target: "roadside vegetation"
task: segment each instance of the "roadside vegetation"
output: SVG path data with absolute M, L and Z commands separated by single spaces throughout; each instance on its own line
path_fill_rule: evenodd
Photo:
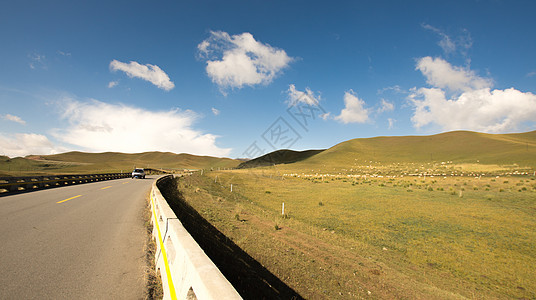
M 416 167 L 412 164 L 384 165 L 377 163 L 372 171 L 370 162 L 366 165 L 356 166 L 359 171 L 341 170 L 335 174 L 292 169 L 287 165 L 255 169 L 224 171 L 203 171 L 179 180 L 178 187 L 186 200 L 205 218 L 245 251 L 305 298 L 404 298 L 408 299 L 455 298 L 536 298 L 536 278 L 533 267 L 536 263 L 536 179 L 528 170 L 510 169 L 506 167 L 459 165 L 432 164 Z M 447 169 L 457 174 L 446 173 Z M 489 171 L 499 172 L 492 175 Z

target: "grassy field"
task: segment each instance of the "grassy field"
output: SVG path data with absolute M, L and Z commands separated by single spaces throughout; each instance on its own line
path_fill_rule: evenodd
M 454 165 L 435 169 L 431 165 L 423 168 L 431 173 L 442 174 L 446 169 L 461 170 L 458 176 L 414 176 L 404 175 L 404 171 L 414 168 L 412 164 L 399 165 L 400 171 L 396 177 L 379 176 L 376 171 L 392 169 L 392 165 L 377 166 L 372 175 L 298 173 L 285 166 L 257 169 L 204 172 L 180 180 L 179 187 L 187 201 L 208 220 L 237 244 L 305 298 L 363 298 L 438 299 L 469 298 L 479 299 L 500 298 L 517 298 L 534 299 L 536 295 L 536 276 L 533 269 L 536 264 L 536 181 L 533 175 L 480 176 L 472 165 Z M 497 171 L 497 167 L 475 166 Z M 362 165 L 359 170 L 366 170 L 371 165 Z M 464 171 L 472 175 L 459 176 Z M 282 216 L 282 202 L 286 212 Z
M 307 170 L 312 170 L 324 172 L 340 171 L 350 169 L 354 166 L 362 166 L 364 161 L 373 163 L 390 164 L 418 164 L 452 162 L 457 165 L 464 164 L 474 164 L 519 167 L 536 168 L 536 131 L 516 134 L 488 134 L 464 131 L 457 131 L 428 136 L 382 137 L 350 140 L 334 146 L 310 158 L 294 164 L 292 169 Z

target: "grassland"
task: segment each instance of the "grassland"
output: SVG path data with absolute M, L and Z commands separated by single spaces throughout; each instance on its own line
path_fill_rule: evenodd
M 429 136 L 383 137 L 350 140 L 339 144 L 310 158 L 294 164 L 292 170 L 313 170 L 323 172 L 341 171 L 348 170 L 355 166 L 362 166 L 364 162 L 378 162 L 385 166 L 389 164 L 417 164 L 451 162 L 457 165 L 464 164 L 473 164 L 503 166 L 510 168 L 536 168 L 536 131 L 516 134 L 487 134 L 463 131 L 458 131 Z
M 205 172 L 185 179 L 180 183 L 180 188 L 188 202 L 208 220 L 280 278 L 306 298 L 404 298 L 408 299 L 455 298 L 536 298 L 536 276 L 533 269 L 536 264 L 536 181 L 534 176 L 476 177 L 431 177 L 407 176 L 394 178 L 380 177 L 373 178 L 309 176 L 286 175 L 276 168 Z M 285 214 L 281 215 L 283 201 L 285 205 Z
M 385 137 L 351 140 L 294 163 L 243 170 L 207 171 L 179 180 L 179 188 L 187 202 L 222 232 L 302 296 L 310 299 L 359 298 L 393 299 L 511 299 L 536 299 L 536 176 L 536 132 L 504 135 L 493 135 L 470 132 L 452 132 L 428 137 Z

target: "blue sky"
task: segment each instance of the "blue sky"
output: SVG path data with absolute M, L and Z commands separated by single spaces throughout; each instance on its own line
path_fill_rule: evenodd
M 229 157 L 252 157 L 281 148 L 301 150 L 327 148 L 346 140 L 366 137 L 433 134 L 453 130 L 469 130 L 492 133 L 524 132 L 536 129 L 536 2 L 530 1 L 152 1 L 22 1 L 2 1 L 0 7 L 0 155 L 19 156 L 56 153 L 74 150 L 93 152 L 117 151 L 124 152 L 165 151 Z

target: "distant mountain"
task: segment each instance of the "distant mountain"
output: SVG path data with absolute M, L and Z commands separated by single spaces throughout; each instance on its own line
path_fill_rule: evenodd
M 0 160 L 0 174 L 7 175 L 18 176 L 40 174 L 80 173 L 129 172 L 135 167 L 159 169 L 198 169 L 221 168 L 233 168 L 237 167 L 240 161 L 227 158 L 220 158 L 205 156 L 199 156 L 187 154 L 178 154 L 167 152 L 149 152 L 133 154 L 129 154 L 113 152 L 97 153 L 87 153 L 74 151 L 60 154 L 50 155 L 33 155 L 22 158 L 16 158 L 4 160 Z
M 251 168 L 255 167 L 268 166 L 280 164 L 286 164 L 298 162 L 311 157 L 320 153 L 325 150 L 315 150 L 297 151 L 289 150 L 283 149 L 285 150 L 278 150 L 248 161 L 240 163 L 238 166 L 239 169 L 246 168 Z

